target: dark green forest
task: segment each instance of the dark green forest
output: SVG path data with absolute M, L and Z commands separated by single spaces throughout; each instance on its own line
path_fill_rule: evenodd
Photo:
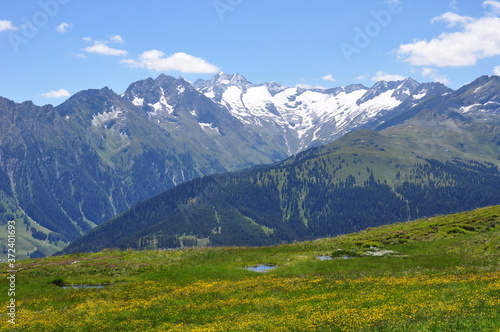
M 382 169 L 367 158 L 358 154 L 339 154 L 338 149 L 326 146 L 310 150 L 275 165 L 258 167 L 241 172 L 210 176 L 191 181 L 136 205 L 131 209 L 95 229 L 66 248 L 63 252 L 96 251 L 106 248 L 142 249 L 213 245 L 268 245 L 345 234 L 380 225 L 466 210 L 500 203 L 500 172 L 496 164 L 455 158 L 445 161 L 415 157 L 412 165 L 393 163 Z M 391 168 L 392 180 L 388 181 L 388 175 L 380 175 Z M 379 150 L 383 155 L 390 153 L 383 149 Z

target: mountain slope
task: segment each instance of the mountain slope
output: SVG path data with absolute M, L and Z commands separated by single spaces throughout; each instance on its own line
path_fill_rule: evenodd
M 29 102 L 17 104 L 4 98 L 0 98 L 0 114 L 2 123 L 0 131 L 0 189 L 3 194 L 1 203 L 5 210 L 16 210 L 15 217 L 20 221 L 24 219 L 50 237 L 65 242 L 72 240 L 139 201 L 146 199 L 186 181 L 203 175 L 239 169 L 257 164 L 267 163 L 285 158 L 286 153 L 264 146 L 261 136 L 246 129 L 232 117 L 220 111 L 220 107 L 196 91 L 186 81 L 162 75 L 155 80 L 150 79 L 132 84 L 122 97 L 107 88 L 79 92 L 57 107 L 49 105 L 39 107 Z M 126 98 L 140 95 L 152 105 L 138 105 L 137 100 Z M 25 251 L 35 250 L 35 245 Z
M 500 111 L 500 76 L 483 76 L 455 91 L 448 91 L 443 93 L 437 94 L 432 97 L 423 97 L 409 105 L 406 104 L 401 108 L 394 110 L 392 117 L 375 129 L 381 130 L 403 122 L 410 119 L 423 110 L 430 109 L 434 110 L 440 113 L 445 113 L 452 112 L 466 115 L 475 119 L 483 122 L 497 119 Z
M 282 149 L 264 140 L 261 132 L 254 132 L 230 115 L 225 109 L 194 89 L 192 85 L 183 79 L 177 79 L 161 74 L 156 80 L 150 79 L 134 83 L 128 88 L 123 97 L 142 109 L 143 113 L 154 123 L 168 133 L 175 142 L 187 145 L 193 153 L 208 154 L 213 160 L 218 162 L 228 170 L 233 170 L 282 159 L 288 155 Z
M 5 319 L 0 321 L 0 330 L 19 331 L 38 331 L 51 330 L 57 325 L 63 330 L 107 331 L 119 329 L 123 331 L 274 331 L 332 331 L 332 326 L 339 331 L 496 331 L 500 328 L 499 294 L 500 288 L 500 206 L 491 206 L 473 211 L 368 229 L 358 233 L 313 241 L 261 248 L 239 247 L 225 247 L 183 250 L 125 251 L 104 251 L 97 253 L 68 255 L 18 262 L 17 267 L 25 281 L 21 290 L 16 293 L 16 301 L 22 302 L 22 318 L 13 325 Z M 249 270 L 264 264 L 273 270 L 260 273 Z M 7 292 L 10 280 L 1 278 L 0 291 Z
M 90 90 L 77 93 L 58 107 L 47 106 L 39 107 L 29 102 L 18 104 L 2 98 L 0 104 L 2 125 L 0 139 L 0 189 L 4 195 L 1 204 L 5 207 L 15 204 L 15 217 L 20 221 L 25 218 L 46 235 L 64 242 L 74 239 L 104 221 L 125 210 L 133 204 L 173 187 L 177 184 L 203 175 L 237 169 L 261 163 L 268 163 L 287 156 L 262 147 L 259 137 L 252 133 L 246 136 L 243 126 L 228 118 L 222 128 L 231 128 L 224 133 L 210 127 L 204 127 L 194 120 L 183 119 L 181 128 L 174 132 L 169 126 L 158 125 L 155 118 L 111 90 L 105 88 L 100 90 Z M 214 107 L 218 107 L 209 100 L 195 92 L 209 107 L 204 115 L 202 107 L 198 107 L 200 121 L 209 121 Z M 187 112 L 188 102 L 197 104 L 196 98 L 188 96 L 177 109 L 182 117 Z M 218 139 L 224 134 L 230 138 L 225 143 L 225 148 L 219 148 Z M 197 127 L 197 137 L 194 132 L 189 126 Z M 215 121 L 222 115 L 214 114 Z
M 500 174 L 497 157 L 500 153 L 500 145 L 495 143 L 485 146 L 484 141 L 491 141 L 499 134 L 494 124 L 473 122 L 471 118 L 447 116 L 428 110 L 403 125 L 380 132 L 357 131 L 325 146 L 311 149 L 280 163 L 231 174 L 211 176 L 189 182 L 139 204 L 72 243 L 64 252 L 96 251 L 106 248 L 120 248 L 171 247 L 197 245 L 261 245 L 348 233 L 369 227 L 426 216 L 461 211 L 500 202 Z

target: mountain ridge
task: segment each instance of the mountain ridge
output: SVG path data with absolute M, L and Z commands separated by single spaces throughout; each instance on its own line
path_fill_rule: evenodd
M 447 103 L 452 90 L 436 83 L 419 84 L 410 78 L 397 82 L 380 82 L 369 88 L 357 84 L 325 90 L 290 88 L 277 83 L 252 84 L 239 74 L 221 74 L 208 81 L 188 82 L 184 79 L 164 75 L 135 82 L 120 96 L 108 87 L 80 91 L 58 106 L 36 106 L 32 102 L 16 103 L 4 98 L 0 99 L 0 114 L 3 120 L 0 135 L 3 139 L 0 145 L 0 189 L 5 197 L 4 206 L 18 206 L 7 210 L 20 220 L 27 220 L 27 229 L 36 224 L 43 225 L 52 239 L 72 240 L 99 224 L 137 203 L 189 180 L 210 174 L 243 169 L 252 166 L 277 162 L 306 149 L 327 143 L 351 131 L 362 129 L 373 129 L 382 124 L 402 124 L 398 117 L 410 118 L 425 108 L 433 108 L 440 103 Z M 494 112 L 482 112 L 482 106 L 492 108 L 498 100 L 494 93 L 498 81 L 493 77 L 484 77 L 475 85 L 488 87 L 478 91 L 483 99 L 474 104 L 475 89 L 467 93 L 467 115 L 496 117 Z M 214 89 L 219 91 L 220 101 L 210 96 Z M 460 102 L 460 93 L 455 92 L 457 107 Z
M 382 131 L 360 130 L 346 135 L 330 144 L 309 149 L 279 163 L 234 173 L 209 176 L 188 182 L 135 206 L 130 210 L 110 220 L 68 246 L 63 252 L 98 251 L 104 248 L 143 249 L 152 243 L 154 237 L 158 248 L 213 245 L 268 245 L 355 232 L 368 227 L 441 214 L 458 212 L 500 202 L 500 144 L 496 143 L 494 137 L 498 137 L 498 128 L 495 124 L 475 123 L 465 116 L 455 117 L 429 110 L 404 124 Z M 489 147 L 483 142 L 493 142 Z

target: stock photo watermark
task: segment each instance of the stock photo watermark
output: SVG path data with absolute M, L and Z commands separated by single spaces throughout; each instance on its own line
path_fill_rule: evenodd
M 62 6 L 67 4 L 72 0 L 41 0 L 37 3 L 41 10 L 36 11 L 31 17 L 22 17 L 22 25 L 14 32 L 10 32 L 7 36 L 13 50 L 16 54 L 20 52 L 20 47 L 27 44 L 38 35 L 41 29 L 47 26 L 52 18 L 54 18 L 59 12 Z
M 389 26 L 392 21 L 393 17 L 403 13 L 403 6 L 402 1 L 387 1 L 387 8 L 377 11 L 372 10 L 370 14 L 373 19 L 367 22 L 363 27 L 355 26 L 354 29 L 355 34 L 352 43 L 348 43 L 344 42 L 340 44 L 340 48 L 345 58 L 348 63 L 352 62 L 353 55 L 361 53 L 363 49 L 367 48 L 371 44 L 372 40 L 379 36 L 383 29 Z
M 214 0 L 213 3 L 214 8 L 220 20 L 222 21 L 225 19 L 225 15 L 230 12 L 233 12 L 236 8 L 242 4 L 244 0 Z
M 7 278 L 9 285 L 7 292 L 8 299 L 7 312 L 8 322 L 15 325 L 17 307 L 16 300 L 16 272 L 17 274 L 16 265 L 16 224 L 15 220 L 10 220 L 12 221 L 8 221 L 7 228 L 7 234 L 8 232 L 7 241 L 7 261 L 8 263 Z

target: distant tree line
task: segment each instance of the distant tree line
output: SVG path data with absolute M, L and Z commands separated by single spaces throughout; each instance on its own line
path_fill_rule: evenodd
M 500 173 L 496 165 L 458 159 L 445 162 L 434 160 L 423 160 L 412 167 L 411 177 L 397 185 L 379 179 L 370 167 L 342 179 L 335 175 L 335 170 L 349 162 L 340 160 L 334 162 L 324 156 L 319 160 L 302 159 L 300 155 L 295 159 L 279 165 L 259 167 L 241 172 L 206 177 L 188 182 L 153 198 L 140 203 L 107 223 L 98 227 L 68 247 L 68 251 L 92 251 L 107 248 L 145 248 L 151 244 L 151 233 L 158 237 L 154 246 L 162 248 L 177 247 L 181 245 L 179 238 L 185 234 L 197 239 L 209 239 L 211 245 L 266 245 L 354 232 L 370 227 L 418 218 L 467 210 L 488 205 L 500 204 Z

